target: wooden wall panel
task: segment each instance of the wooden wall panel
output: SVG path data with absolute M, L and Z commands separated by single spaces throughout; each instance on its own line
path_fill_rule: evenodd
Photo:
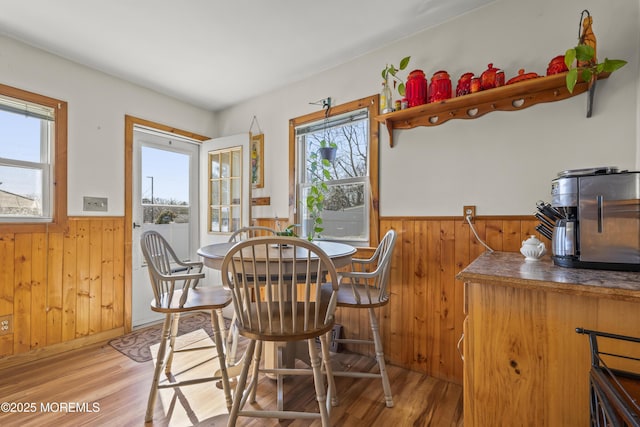
M 455 279 L 456 275 L 472 261 L 487 250 L 476 238 L 467 223 L 460 217 L 381 218 L 380 225 L 380 236 L 390 229 L 395 229 L 399 234 L 392 262 L 389 304 L 379 310 L 380 330 L 384 341 L 385 357 L 389 363 L 428 374 L 438 378 L 462 384 L 463 366 L 457 345 L 463 331 L 464 312 L 463 307 L 463 285 Z M 549 241 L 541 237 L 535 230 L 538 221 L 533 217 L 476 217 L 474 225 L 479 237 L 495 250 L 517 252 L 528 235 L 535 235 L 550 246 Z M 366 310 L 337 310 L 336 321 L 343 326 L 344 338 L 366 338 L 371 336 Z M 367 346 L 347 345 L 348 350 L 374 356 L 373 349 Z M 253 224 L 275 228 L 275 220 L 263 218 L 255 220 Z M 281 227 L 286 227 L 286 221 L 280 219 Z
M 462 334 L 464 316 L 462 283 L 455 280 L 456 274 L 487 249 L 477 241 L 468 224 L 460 218 L 424 218 L 390 219 L 382 218 L 381 223 L 381 234 L 392 228 L 399 232 L 399 238 L 393 258 L 391 278 L 391 300 L 385 313 L 389 316 L 381 320 L 388 326 L 381 325 L 387 360 L 391 363 L 461 384 L 462 380 L 462 362 L 456 346 Z M 474 226 L 479 236 L 495 250 L 518 251 L 523 241 L 531 234 L 539 236 L 535 231 L 536 219 L 506 218 L 476 218 Z M 351 328 L 350 318 L 342 317 L 339 321 L 348 335 Z
M 15 266 L 14 258 L 15 238 L 13 234 L 0 234 L 0 316 L 11 314 L 13 311 L 13 289 Z
M 122 218 L 84 218 L 69 218 L 68 227 L 66 231 L 0 234 L 0 316 L 12 315 L 13 333 L 0 336 L 0 363 L 3 357 L 38 352 L 49 346 L 60 345 L 82 337 L 96 336 L 121 327 L 124 323 L 124 230 Z
M 125 287 L 124 218 L 82 217 L 70 219 L 65 232 L 9 234 L 0 234 L 0 315 L 13 315 L 14 325 L 13 334 L 0 336 L 0 357 L 12 356 L 101 334 L 124 326 Z M 463 285 L 455 280 L 455 275 L 486 250 L 475 238 L 468 225 L 459 217 L 412 217 L 408 218 L 383 218 L 380 223 L 380 235 L 392 228 L 399 233 L 391 267 L 390 304 L 378 310 L 386 357 L 390 363 L 462 384 L 462 363 L 455 347 L 462 333 L 463 314 Z M 480 237 L 496 250 L 517 251 L 525 237 L 535 233 L 536 220 L 517 217 L 477 217 L 474 225 Z M 338 310 L 336 319 L 343 327 L 344 337 L 371 337 L 367 312 L 363 310 Z M 373 349 L 365 346 L 349 346 L 350 350 L 373 356 Z M 269 219 L 258 219 L 255 224 L 273 227 L 276 221 Z M 364 258 L 372 254 L 372 248 L 360 248 L 358 256 Z
M 32 233 L 31 277 L 31 297 L 30 312 L 31 320 L 30 343 L 30 349 L 36 349 L 46 346 L 47 317 L 46 314 L 47 284 L 46 280 L 47 276 L 48 259 L 46 246 L 47 242 L 47 235 L 44 233 Z M 32 316 L 31 313 L 41 313 L 41 315 Z
M 74 339 L 76 335 L 76 311 L 77 289 L 77 260 L 76 256 L 77 250 L 77 229 L 78 221 L 69 221 L 68 231 L 64 234 L 63 251 L 63 301 L 62 324 L 62 341 L 65 342 Z
M 48 267 L 47 288 L 47 317 L 46 321 L 47 329 L 47 334 L 46 341 L 47 345 L 57 344 L 62 341 L 62 323 L 63 301 L 63 269 L 64 237 L 62 233 L 54 233 L 49 235 L 48 252 L 48 258 L 47 263 Z

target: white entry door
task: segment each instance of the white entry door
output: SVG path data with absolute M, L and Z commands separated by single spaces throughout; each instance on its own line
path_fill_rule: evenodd
M 135 128 L 134 133 L 132 185 L 132 210 L 134 225 L 132 236 L 132 326 L 136 327 L 163 318 L 163 316 L 150 310 L 149 304 L 153 297 L 146 266 L 139 244 L 142 232 L 149 230 L 158 231 L 170 244 L 181 260 L 196 260 L 199 243 L 198 219 L 199 211 L 199 144 L 173 135 L 161 133 L 142 128 Z
M 201 246 L 216 243 L 227 242 L 234 229 L 250 225 L 251 201 L 250 170 L 250 137 L 248 133 L 236 135 L 209 140 L 202 143 L 200 158 L 200 242 Z M 213 285 L 222 285 L 219 272 L 206 268 L 206 282 Z

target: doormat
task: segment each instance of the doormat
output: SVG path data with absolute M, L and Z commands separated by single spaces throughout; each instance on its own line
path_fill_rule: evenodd
M 161 341 L 162 322 L 155 325 L 134 331 L 109 341 L 109 345 L 134 361 L 142 363 L 152 360 L 152 355 L 150 349 L 153 345 L 157 344 Z M 181 315 L 179 320 L 178 335 L 179 336 L 201 329 L 207 332 L 210 337 L 213 337 L 210 314 L 202 312 L 198 312 L 190 315 Z M 229 322 L 225 321 L 228 327 Z

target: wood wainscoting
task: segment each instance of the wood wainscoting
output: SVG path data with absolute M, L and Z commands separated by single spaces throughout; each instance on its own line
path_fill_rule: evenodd
M 124 334 L 125 316 L 125 268 L 124 217 L 72 217 L 65 232 L 0 234 L 0 320 L 5 316 L 12 316 L 12 331 L 0 335 L 0 368 L 13 365 Z M 392 228 L 399 232 L 393 259 L 390 285 L 391 299 L 380 315 L 386 358 L 392 364 L 462 385 L 462 362 L 455 346 L 462 334 L 463 312 L 463 285 L 455 280 L 455 275 L 486 249 L 477 241 L 462 217 L 387 217 L 380 220 L 380 235 Z M 523 240 L 530 235 L 540 235 L 534 230 L 538 222 L 533 216 L 477 217 L 474 224 L 479 235 L 495 250 L 518 251 Z M 368 337 L 370 333 L 366 312 L 339 310 L 337 316 L 345 337 Z M 275 219 L 256 219 L 255 225 L 275 226 Z M 348 349 L 373 356 L 370 348 L 354 346 Z M 372 248 L 359 249 L 359 257 L 370 256 Z
M 486 249 L 479 243 L 462 217 L 382 217 L 380 223 L 380 236 L 390 229 L 395 229 L 399 235 L 393 257 L 390 284 L 390 303 L 379 312 L 380 328 L 384 343 L 385 359 L 392 364 L 462 385 L 463 371 L 462 359 L 456 348 L 462 333 L 464 316 L 463 309 L 463 283 L 456 281 L 455 276 Z M 550 247 L 549 241 L 540 236 L 535 229 L 539 222 L 533 216 L 475 217 L 474 226 L 479 236 L 494 250 L 518 252 L 524 239 L 531 235 L 536 235 Z M 367 310 L 353 310 L 337 309 L 336 321 L 343 326 L 342 335 L 347 338 L 371 338 Z M 348 346 L 349 350 L 374 356 L 373 349 L 367 346 Z M 275 226 L 271 220 L 261 219 L 256 221 L 256 225 Z M 359 257 L 371 256 L 371 248 L 359 250 Z
M 77 347 L 124 333 L 124 221 L 123 217 L 68 217 L 68 227 L 64 231 L 29 233 L 0 233 L 0 319 L 10 317 L 10 331 L 0 336 L 0 368 Z

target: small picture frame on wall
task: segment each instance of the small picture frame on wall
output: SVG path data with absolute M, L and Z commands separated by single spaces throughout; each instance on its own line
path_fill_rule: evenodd
M 256 135 L 251 135 L 250 143 L 251 169 L 251 184 L 253 188 L 264 188 L 264 134 L 258 134 Z

